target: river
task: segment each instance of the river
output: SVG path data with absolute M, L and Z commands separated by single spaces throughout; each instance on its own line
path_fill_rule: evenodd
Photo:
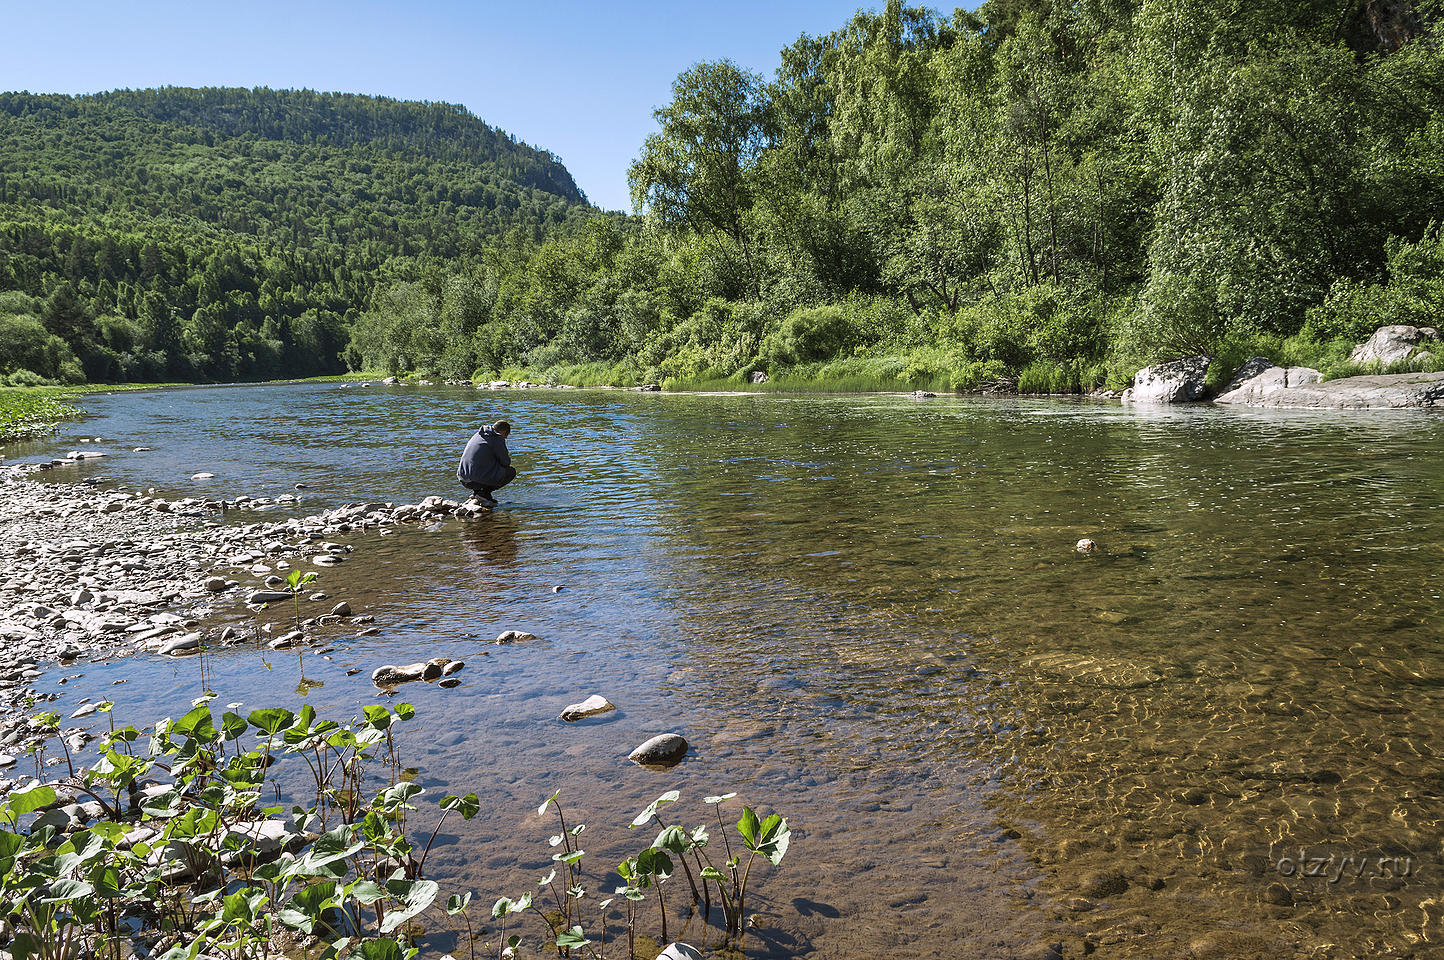
M 796 834 L 785 862 L 761 881 L 749 954 L 770 957 L 1276 957 L 1425 955 L 1440 948 L 1444 854 L 1444 639 L 1439 578 L 1444 549 L 1444 432 L 1437 414 L 1266 412 L 1023 399 L 703 395 L 306 384 L 178 389 L 87 397 L 88 417 L 11 456 L 94 448 L 108 454 L 75 470 L 174 496 L 300 495 L 299 514 L 350 502 L 455 496 L 455 457 L 477 423 L 506 417 L 519 476 L 490 517 L 353 537 L 353 560 L 322 572 L 321 589 L 376 617 L 380 631 L 303 662 L 317 710 L 345 717 L 376 696 L 368 675 L 376 665 L 447 655 L 469 661 L 458 689 L 412 683 L 403 693 L 419 710 L 406 749 L 431 795 L 475 790 L 484 803 L 476 820 L 448 828 L 427 870 L 485 899 L 524 892 L 551 861 L 536 805 L 556 788 L 604 858 L 640 839 L 623 829 L 639 807 L 671 787 L 682 791 L 681 819 L 697 822 L 703 795 L 725 792 L 788 817 Z M 194 662 L 142 657 L 85 667 L 63 696 L 116 698 L 118 721 L 179 714 L 201 690 Z M 223 649 L 209 663 L 220 702 L 294 699 L 294 655 Z M 660 773 L 625 763 L 626 753 L 651 734 L 681 732 L 693 746 L 683 765 Z M 620 709 L 579 725 L 555 720 L 562 707 L 599 692 Z M 538 643 L 495 646 L 504 629 L 530 630 Z M 1101 545 L 1095 556 L 1074 551 L 1083 536 Z

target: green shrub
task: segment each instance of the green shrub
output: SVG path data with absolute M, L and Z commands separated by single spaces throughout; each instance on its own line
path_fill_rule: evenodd
M 31 387 L 55 385 L 56 380 L 42 376 L 28 369 L 20 368 L 4 376 L 5 385 L 13 387 Z
M 761 345 L 762 356 L 769 362 L 786 365 L 819 361 L 834 357 L 852 347 L 856 338 L 857 330 L 843 308 L 835 305 L 798 309 L 789 314 L 773 332 L 769 333 Z
M 1437 326 L 1444 313 L 1444 243 L 1439 224 L 1434 224 L 1417 243 L 1391 237 L 1387 244 L 1389 282 L 1382 284 L 1366 284 L 1343 278 L 1334 284 L 1324 301 L 1307 312 L 1302 332 L 1308 339 L 1318 342 L 1342 340 L 1358 343 L 1368 338 L 1378 327 L 1388 325 Z

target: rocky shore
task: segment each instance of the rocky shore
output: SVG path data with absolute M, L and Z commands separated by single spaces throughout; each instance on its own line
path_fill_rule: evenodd
M 276 647 L 324 643 L 327 628 L 365 626 L 372 617 L 352 611 L 346 601 L 315 608 L 324 595 L 303 591 L 301 630 L 265 632 L 273 625 L 217 626 L 210 619 L 222 605 L 258 611 L 264 603 L 290 603 L 293 596 L 283 577 L 290 571 L 343 563 L 352 547 L 327 538 L 454 516 L 471 518 L 486 512 L 481 505 L 431 497 L 417 504 L 372 503 L 347 505 L 312 516 L 266 521 L 253 511 L 277 502 L 263 498 L 169 500 L 152 494 L 77 483 L 41 481 L 41 471 L 86 458 L 78 452 L 63 462 L 0 466 L 0 773 L 44 735 L 25 716 L 58 694 L 36 688 L 43 666 L 138 653 L 172 656 L 194 653 L 207 646 L 254 642 Z M 65 735 L 84 737 L 77 728 Z
M 1212 396 L 1205 381 L 1211 358 L 1198 354 L 1139 370 L 1121 398 L 1124 403 L 1163 404 L 1209 401 L 1218 405 L 1275 408 L 1339 409 L 1430 408 L 1444 406 L 1444 372 L 1419 372 L 1371 373 L 1325 381 L 1320 370 L 1298 366 L 1278 366 L 1265 356 L 1252 357 L 1233 372 L 1228 384 Z M 1379 328 L 1367 341 L 1356 346 L 1349 359 L 1367 369 L 1387 370 L 1399 366 L 1437 365 L 1433 353 L 1444 346 L 1437 328 L 1393 325 Z

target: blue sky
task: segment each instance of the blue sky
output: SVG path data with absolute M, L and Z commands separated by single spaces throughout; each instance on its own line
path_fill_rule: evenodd
M 882 0 L 736 0 L 726 3 L 507 3 L 424 0 L 417 2 L 273 2 L 79 2 L 10 2 L 2 7 L 8 41 L 0 65 L 0 89 L 71 93 L 167 85 L 299 87 L 461 103 L 484 120 L 559 155 L 592 201 L 609 209 L 627 209 L 626 168 L 655 124 L 650 113 L 669 99 L 670 84 L 678 73 L 698 60 L 728 58 L 771 77 L 781 49 L 803 33 L 825 33 L 841 27 L 859 6 L 879 7 Z

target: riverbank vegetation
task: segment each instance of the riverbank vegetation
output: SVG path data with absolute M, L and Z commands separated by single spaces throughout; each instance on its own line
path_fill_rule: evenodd
M 894 4 L 785 49 L 775 78 L 755 76 L 722 59 L 683 72 L 630 173 L 637 219 L 595 222 L 579 232 L 383 292 L 356 324 L 350 348 L 374 365 L 460 377 L 516 365 L 571 380 L 584 371 L 602 382 L 747 383 L 759 370 L 777 381 L 969 388 L 1000 383 L 1035 392 L 1123 385 L 1139 364 L 1194 352 L 1233 356 L 1258 352 L 1338 367 L 1350 346 L 1384 323 L 1433 324 L 1444 307 L 1444 248 L 1437 219 L 1444 208 L 1444 105 L 1437 4 L 1247 7 L 1190 2 L 993 3 L 947 17 Z
M 423 938 L 452 942 L 456 957 L 511 957 L 524 941 L 545 953 L 602 960 L 626 937 L 626 957 L 635 956 L 657 909 L 663 944 L 670 939 L 665 889 L 672 891 L 671 931 L 691 932 L 706 949 L 714 899 L 722 920 L 719 944 L 745 956 L 747 886 L 759 861 L 779 865 L 791 841 L 787 822 L 774 814 L 763 819 L 746 805 L 734 826 L 719 811 L 733 794 L 706 798 L 708 817 L 692 831 L 666 821 L 679 793 L 667 791 L 632 820 L 632 828 L 661 827 L 656 838 L 610 870 L 590 871 L 578 840 L 586 825 L 568 821 L 554 792 L 537 811 L 557 819 L 550 873 L 488 908 L 473 908 L 471 891 L 443 897 L 440 885 L 426 876 L 427 856 L 449 816 L 468 822 L 484 811 L 475 793 L 444 796 L 433 813 L 419 805 L 425 790 L 401 762 L 407 753 L 400 729 L 416 715 L 410 704 L 364 706 L 361 716 L 343 723 L 319 717 L 311 706 L 261 708 L 244 716 L 228 709 L 217 719 L 207 695 L 184 714 L 143 729 L 115 722 L 115 703 L 96 705 L 109 722 L 91 766 L 73 754 L 56 713 L 39 714 L 31 726 L 43 734 L 30 750 L 37 776 L 11 790 L 0 804 L 0 900 L 9 952 L 19 959 L 58 960 L 81 955 L 118 959 L 138 953 L 173 960 L 202 956 L 249 960 L 305 955 L 381 960 L 415 957 Z M 51 780 L 46 755 L 52 745 L 63 751 L 64 780 Z
M 1203 0 L 1095 0 L 1079 5 L 994 0 L 947 17 L 894 2 L 783 49 L 777 74 L 765 78 L 718 59 L 683 71 L 629 173 L 636 214 L 627 218 L 590 209 L 553 157 L 519 147 L 455 108 L 264 91 L 155 91 L 95 98 L 5 98 L 0 104 L 0 243 L 10 255 L 0 282 L 0 336 L 26 343 L 26 361 L 7 364 L 47 378 L 252 377 L 365 368 L 443 378 L 555 379 L 562 382 L 739 386 L 765 373 L 775 384 L 1069 391 L 1123 385 L 1140 364 L 1202 351 L 1220 358 L 1255 352 L 1342 369 L 1348 347 L 1385 323 L 1433 325 L 1444 310 L 1444 96 L 1439 0 L 1238 6 Z M 92 129 L 153 130 L 119 179 L 98 171 L 107 152 Z M 82 186 L 45 138 L 60 130 L 101 184 Z M 120 203 L 103 221 L 85 210 L 112 192 Z M 494 198 L 477 169 L 510 177 Z M 475 136 L 485 145 L 452 149 L 449 138 Z M 344 204 L 315 185 L 337 182 Z M 17 174 L 19 149 L 37 157 Z
M 0 389 L 0 443 L 23 439 L 45 433 L 60 421 L 78 415 L 79 410 L 67 401 L 74 398 L 77 392 L 73 389 L 51 388 Z

